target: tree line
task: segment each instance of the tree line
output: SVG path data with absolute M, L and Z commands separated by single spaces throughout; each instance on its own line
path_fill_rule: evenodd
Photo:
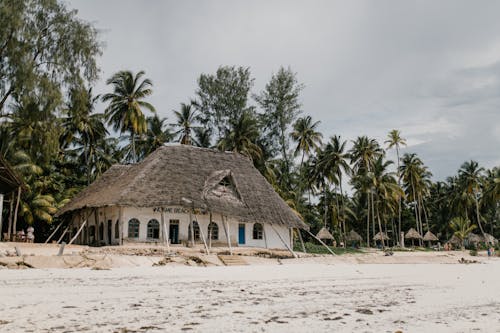
M 253 92 L 254 80 L 249 67 L 222 66 L 214 73 L 204 73 L 199 76 L 193 96 L 180 103 L 171 120 L 161 116 L 149 101 L 155 87 L 144 71 L 134 72 L 127 70 L 117 72 L 107 80 L 107 90 L 97 94 L 92 88 L 100 75 L 96 62 L 103 49 L 98 32 L 92 25 L 77 18 L 75 12 L 56 0 L 6 0 L 0 4 L 0 17 L 4 23 L 0 29 L 0 152 L 24 178 L 26 187 L 21 196 L 18 210 L 14 209 L 15 195 L 10 196 L 3 212 L 9 222 L 5 225 L 12 231 L 35 223 L 38 233 L 47 232 L 51 225 L 57 223 L 53 216 L 58 209 L 115 163 L 138 163 L 163 143 L 171 142 L 237 152 L 247 156 L 278 193 L 316 232 L 322 227 L 328 228 L 340 242 L 351 229 L 363 236 L 367 245 L 374 245 L 373 238 L 378 232 L 388 235 L 394 243 L 400 242 L 400 233 L 412 227 L 421 235 L 430 230 L 444 240 L 454 234 L 461 235 L 477 226 L 480 232 L 499 236 L 500 167 L 485 170 L 474 161 L 464 162 L 457 172 L 444 181 L 432 181 L 432 174 L 421 158 L 405 149 L 406 141 L 398 130 L 391 130 L 383 143 L 363 135 L 349 141 L 337 135 L 326 137 L 318 130 L 320 123 L 304 112 L 299 96 L 304 88 L 291 68 L 280 67 L 261 91 Z M 396 161 L 388 160 L 387 151 L 393 149 L 396 153 Z M 343 184 L 348 184 L 352 191 L 346 192 Z

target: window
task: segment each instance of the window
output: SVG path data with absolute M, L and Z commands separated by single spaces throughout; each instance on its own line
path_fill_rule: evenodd
M 156 219 L 152 219 L 148 222 L 147 229 L 147 238 L 155 239 L 159 239 L 159 223 Z
M 190 222 L 189 227 L 188 237 L 190 241 L 192 238 L 192 233 L 191 235 L 192 230 L 191 230 L 193 226 L 194 230 L 194 239 L 196 240 L 200 240 L 200 229 L 197 221 L 193 221 L 192 224 Z
M 132 218 L 128 223 L 128 238 L 139 238 L 139 229 L 140 223 L 138 219 L 134 218 Z
M 119 235 L 120 237 L 119 232 L 120 234 L 119 229 L 119 220 L 117 220 L 115 224 L 115 239 L 119 239 Z
M 263 239 L 263 227 L 261 223 L 255 223 L 253 227 L 253 239 Z
M 208 227 L 208 231 L 210 239 L 213 240 L 218 240 L 218 233 L 219 231 L 217 223 L 213 222 L 211 222 Z

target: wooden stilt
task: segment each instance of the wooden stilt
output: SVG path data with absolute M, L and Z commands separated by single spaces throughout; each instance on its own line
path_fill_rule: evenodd
M 300 243 L 301 241 L 301 246 L 303 250 L 304 253 L 307 253 L 303 240 L 302 236 L 301 235 L 300 229 L 298 228 L 297 227 L 297 232 L 299 237 Z
M 222 222 L 226 236 L 229 249 L 229 251 L 232 256 L 233 253 L 230 238 L 229 223 L 228 225 L 227 218 L 225 222 L 224 217 L 224 216 L 222 213 L 221 216 Z
M 18 187 L 17 197 L 15 209 L 14 215 L 13 228 L 14 235 L 17 235 L 17 219 L 19 206 L 21 193 L 21 187 Z
M 69 245 L 71 245 L 75 240 L 78 236 L 82 230 L 84 226 L 87 222 L 87 220 L 85 220 L 80 227 L 77 232 L 73 237 L 68 244 Z
M 273 229 L 278 236 L 279 238 L 288 250 L 290 251 L 294 258 L 298 258 L 297 254 L 293 251 L 293 250 L 285 241 L 279 233 L 274 227 L 272 224 L 270 224 L 272 229 Z
M 197 219 L 197 215 L 195 213 L 194 215 L 195 219 L 198 225 L 200 231 L 200 235 L 202 239 L 206 250 L 206 253 L 208 256 L 209 252 L 209 251 L 206 240 L 205 241 L 205 237 L 201 227 Z
M 59 239 L 58 238 L 57 244 L 59 244 L 67 232 L 71 225 L 70 223 L 63 232 Z
M 119 209 L 119 244 L 122 245 L 123 245 L 123 225 L 124 224 L 123 217 L 123 207 L 120 206 Z
M 336 255 L 327 245 L 313 234 L 309 231 L 305 229 L 304 229 L 310 235 L 321 243 L 332 255 Z
M 2 239 L 3 221 L 2 216 L 3 208 L 4 196 L 1 192 L 0 194 L 0 242 Z
M 45 244 L 47 244 L 52 238 L 62 225 L 64 223 L 60 223 L 52 233 L 47 239 L 44 243 Z

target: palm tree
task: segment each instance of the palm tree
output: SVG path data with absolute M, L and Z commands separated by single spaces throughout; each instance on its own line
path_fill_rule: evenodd
M 147 132 L 141 136 L 141 137 L 136 148 L 139 152 L 138 156 L 140 160 L 145 158 L 148 155 L 163 145 L 167 142 L 171 141 L 173 137 L 170 127 L 166 124 L 167 118 L 160 118 L 156 115 L 146 118 L 147 124 Z
M 310 116 L 298 118 L 293 126 L 293 130 L 290 134 L 292 138 L 297 144 L 294 154 L 296 156 L 302 151 L 302 156 L 300 166 L 301 170 L 303 163 L 305 154 L 310 155 L 313 150 L 318 149 L 321 143 L 322 134 L 315 129 L 320 125 L 320 121 L 318 121 L 313 123 Z
M 181 103 L 180 111 L 173 110 L 176 117 L 176 123 L 172 125 L 180 129 L 174 134 L 179 134 L 179 138 L 178 140 L 181 144 L 192 145 L 191 130 L 196 127 L 192 126 L 198 119 L 196 112 L 190 104 Z
M 340 212 L 338 200 L 338 193 L 337 188 L 340 188 L 341 199 L 342 197 L 342 174 L 349 174 L 351 170 L 348 161 L 349 156 L 346 151 L 346 141 L 341 140 L 340 136 L 333 136 L 323 149 L 318 152 L 318 168 L 330 183 L 335 185 L 336 194 L 335 196 L 337 203 L 337 217 L 340 221 Z M 346 234 L 345 225 L 344 210 L 342 213 L 342 223 L 344 242 Z
M 98 96 L 92 96 L 92 89 L 80 91 L 74 90 L 70 92 L 71 101 L 66 111 L 67 117 L 63 118 L 62 127 L 63 125 L 63 132 L 60 138 L 62 148 L 68 148 L 68 146 L 73 145 L 82 147 L 81 152 L 84 158 L 84 164 L 86 168 L 87 184 L 89 186 L 91 179 L 91 173 L 92 165 L 90 164 L 92 151 L 94 151 L 98 142 L 104 139 L 108 133 L 104 123 L 104 115 L 99 113 L 93 113 L 96 103 L 100 97 Z
M 484 236 L 484 231 L 480 220 L 479 203 L 479 196 L 481 196 L 481 185 L 482 174 L 484 170 L 483 168 L 479 166 L 477 162 L 471 160 L 471 161 L 463 163 L 459 171 L 459 181 L 461 184 L 463 189 L 463 193 L 471 197 L 475 203 L 476 209 L 476 216 L 478 225 L 483 236 Z
M 362 136 L 353 141 L 353 146 L 349 152 L 350 154 L 351 164 L 353 164 L 353 169 L 358 179 L 365 177 L 371 178 L 369 174 L 371 173 L 374 161 L 379 157 L 383 155 L 384 153 L 375 139 L 370 139 L 366 136 Z M 370 243 L 369 227 L 370 223 L 370 209 L 371 207 L 372 225 L 372 233 L 375 234 L 374 220 L 375 216 L 373 202 L 373 196 L 372 187 L 370 186 L 366 189 L 368 194 L 367 203 L 367 247 Z
M 450 222 L 450 228 L 454 231 L 454 235 L 458 237 L 462 242 L 462 251 L 465 247 L 464 241 L 470 232 L 471 233 L 476 227 L 476 225 L 471 225 L 470 220 L 466 219 L 462 217 L 454 217 Z
M 259 130 L 257 126 L 257 121 L 250 112 L 245 111 L 241 116 L 233 126 L 233 127 L 219 142 L 217 146 L 221 150 L 229 150 L 237 152 L 248 157 L 254 161 L 262 157 L 262 150 L 256 143 L 259 134 Z
M 130 139 L 132 155 L 132 161 L 137 162 L 135 146 L 135 136 L 147 132 L 147 122 L 143 110 L 146 109 L 153 113 L 157 112 L 151 103 L 145 101 L 144 99 L 152 94 L 152 82 L 149 78 L 141 80 L 145 73 L 143 70 L 134 75 L 131 71 L 120 71 L 113 75 L 106 83 L 113 86 L 113 93 L 105 94 L 102 98 L 103 102 L 110 102 L 105 111 L 106 118 L 109 124 L 113 126 L 113 129 L 121 133 L 126 132 L 130 132 Z
M 388 133 L 388 138 L 385 142 L 389 146 L 386 148 L 390 149 L 394 147 L 396 148 L 397 160 L 397 170 L 398 184 L 401 188 L 401 178 L 399 168 L 400 170 L 400 159 L 399 150 L 401 146 L 406 146 L 406 139 L 402 138 L 399 130 L 393 129 Z M 401 227 L 401 196 L 398 200 L 398 233 L 396 238 L 399 244 L 400 243 Z

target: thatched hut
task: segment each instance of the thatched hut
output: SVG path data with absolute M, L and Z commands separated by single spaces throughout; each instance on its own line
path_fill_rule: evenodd
M 439 240 L 432 232 L 428 231 L 427 231 L 423 238 L 423 241 L 427 241 L 428 243 L 429 248 L 431 244 L 431 242 L 439 241 Z
M 356 231 L 352 230 L 346 235 L 346 241 L 351 243 L 353 246 L 356 245 L 357 242 L 362 242 L 362 238 Z
M 473 233 L 469 233 L 466 238 L 466 241 L 469 246 L 472 246 L 477 247 L 478 244 L 482 242 L 483 242 L 483 237 Z
M 177 144 L 162 146 L 138 164 L 113 166 L 60 210 L 57 214 L 69 221 L 71 235 L 76 243 L 122 244 L 126 242 L 163 242 L 167 244 L 218 243 L 229 245 L 274 248 L 292 247 L 292 228 L 308 229 L 308 227 L 281 198 L 253 165 L 252 161 L 240 154 Z
M 332 234 L 324 227 L 323 226 L 319 232 L 318 232 L 316 236 L 318 239 L 325 240 L 334 240 L 334 238 Z
M 498 240 L 493 236 L 487 233 L 484 233 L 483 237 L 483 241 L 487 244 L 494 245 L 494 246 L 498 244 Z
M 420 240 L 422 239 L 422 237 L 414 228 L 410 228 L 408 232 L 405 234 L 405 238 L 407 239 L 411 239 L 412 241 L 412 246 L 414 246 L 414 241 L 415 239 Z
M 448 242 L 450 244 L 455 247 L 462 247 L 463 243 L 462 240 L 455 235 L 453 235 Z

